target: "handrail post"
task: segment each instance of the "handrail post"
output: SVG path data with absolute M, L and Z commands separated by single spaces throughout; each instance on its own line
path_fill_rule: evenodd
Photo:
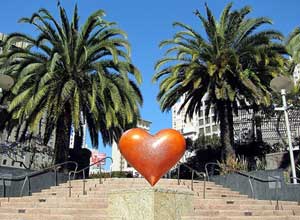
M 279 203 L 278 188 L 278 184 L 279 186 L 278 181 L 280 180 L 276 179 L 275 195 L 276 199 L 276 203 L 275 210 L 279 210 Z
M 72 189 L 71 182 L 71 171 L 69 174 L 69 187 L 68 185 L 69 191 L 69 197 L 71 197 L 71 187 Z
M 5 199 L 6 195 L 6 187 L 5 180 L 6 179 L 2 178 L 3 186 L 3 196 Z
M 205 174 L 204 175 L 203 191 L 203 199 L 207 198 L 206 197 L 206 178 L 207 178 Z
M 102 179 L 101 174 L 102 176 L 101 167 L 101 161 L 99 164 L 99 175 L 100 173 L 99 178 L 99 184 L 102 184 Z
M 58 169 L 54 168 L 55 176 L 55 186 L 59 185 L 58 184 L 57 175 L 57 170 Z
M 28 177 L 28 194 L 30 197 L 31 193 L 31 188 L 30 177 L 28 175 L 27 179 Z
M 112 166 L 110 166 L 110 172 L 109 177 L 112 178 Z
M 191 189 L 193 192 L 193 186 L 194 174 L 194 170 L 192 170 L 191 184 Z
M 20 193 L 20 197 L 24 196 L 23 195 L 23 191 L 25 187 L 25 184 L 28 179 L 28 177 L 26 176 L 23 183 Z
M 251 181 L 251 177 L 249 175 L 248 179 L 251 191 L 252 195 L 252 198 L 255 199 L 254 189 Z
M 104 171 L 103 176 L 104 181 L 106 181 L 106 171 L 105 173 Z M 100 172 L 102 172 L 101 169 L 101 162 L 100 165 Z
M 83 170 L 83 195 L 86 195 L 85 184 L 86 180 L 85 182 L 85 170 Z
M 177 180 L 177 184 L 180 185 L 180 164 L 178 164 L 178 169 Z

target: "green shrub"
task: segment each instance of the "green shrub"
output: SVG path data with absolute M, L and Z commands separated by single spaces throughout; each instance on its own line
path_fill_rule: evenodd
M 95 179 L 96 178 L 100 178 L 100 175 L 102 179 L 103 178 L 108 178 L 112 177 L 117 178 L 131 178 L 133 177 L 132 172 L 124 171 L 113 171 L 111 174 L 106 172 L 107 173 L 100 173 L 102 174 L 98 173 L 91 174 L 90 173 L 89 178 Z
M 224 161 L 218 162 L 218 164 L 220 168 L 220 174 L 224 175 L 225 174 L 231 173 L 237 171 L 248 171 L 248 161 L 244 158 L 246 157 L 240 156 L 236 157 L 234 156 L 230 156 Z

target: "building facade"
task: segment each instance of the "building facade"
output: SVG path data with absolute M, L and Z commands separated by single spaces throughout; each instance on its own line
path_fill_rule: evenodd
M 186 107 L 185 107 L 180 111 L 181 106 L 184 101 L 184 97 L 181 98 L 172 108 L 172 128 L 180 132 L 185 138 L 189 138 L 193 140 L 197 139 L 200 136 L 209 136 L 218 135 L 220 134 L 219 125 L 214 120 L 214 109 L 211 107 L 207 116 L 205 113 L 206 107 L 207 107 L 205 102 L 206 98 L 206 96 L 205 96 L 202 101 L 202 105 L 200 111 L 200 115 L 196 114 L 191 118 L 185 118 L 186 111 Z
M 90 174 L 96 174 L 100 173 L 100 168 L 102 173 L 103 171 L 104 173 L 104 168 L 106 164 L 106 159 L 105 161 L 106 155 L 106 153 L 102 153 L 95 149 L 92 149 L 91 152 L 92 154 L 90 160 L 90 165 L 92 165 L 89 170 Z M 97 162 L 99 161 L 102 160 L 102 162 L 98 163 Z
M 299 82 L 300 78 L 300 64 L 297 64 L 294 70 L 293 75 L 294 82 L 295 84 Z
M 82 139 L 82 148 L 88 148 L 87 144 L 86 143 L 86 137 L 87 127 L 86 123 L 85 123 L 81 125 L 82 127 L 83 136 Z M 75 131 L 73 127 L 72 127 L 71 131 L 70 140 L 69 148 L 72 149 L 74 148 L 75 135 Z
M 113 162 L 111 166 L 111 171 L 118 171 L 131 172 L 134 176 L 138 176 L 139 174 L 125 159 L 121 154 L 119 150 L 118 145 L 115 141 L 112 146 L 112 156 Z M 137 125 L 138 128 L 141 128 L 146 130 L 147 131 L 151 130 L 150 129 L 151 122 L 141 119 L 139 119 Z

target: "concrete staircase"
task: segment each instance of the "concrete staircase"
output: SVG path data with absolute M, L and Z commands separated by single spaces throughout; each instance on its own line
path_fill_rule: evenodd
M 121 189 L 134 189 L 151 187 L 144 179 L 108 179 L 99 185 L 99 180 L 95 179 L 86 180 L 86 193 L 83 194 L 83 180 L 78 180 L 72 181 L 72 193 L 70 198 L 69 193 L 68 183 L 62 184 L 58 186 L 43 190 L 39 193 L 35 193 L 31 196 L 15 198 L 0 198 L 0 219 L 3 220 L 91 220 L 112 220 L 123 219 L 119 216 L 109 216 L 106 210 L 108 206 L 107 195 L 108 190 Z M 246 196 L 210 182 L 206 182 L 206 198 L 203 200 L 203 182 L 194 183 L 194 210 L 187 216 L 182 216 L 182 219 L 197 220 L 296 220 L 300 220 L 300 205 L 296 202 L 279 201 L 279 210 L 275 210 L 276 205 L 276 201 L 269 201 L 255 200 L 251 199 Z M 178 187 L 176 180 L 161 179 L 154 187 L 173 189 L 188 189 L 190 186 L 190 181 L 183 179 Z

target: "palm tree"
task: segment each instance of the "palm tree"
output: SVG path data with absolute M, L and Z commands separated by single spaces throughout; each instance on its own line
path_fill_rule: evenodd
M 184 97 L 184 101 L 181 107 L 181 111 L 186 106 L 186 117 L 193 117 L 194 114 L 200 114 L 200 109 L 202 104 L 202 100 L 205 94 L 207 95 L 208 111 L 211 105 L 215 105 L 215 120 L 219 120 L 221 135 L 221 143 L 223 147 L 223 159 L 227 155 L 234 155 L 234 150 L 233 145 L 234 141 L 233 136 L 233 111 L 237 110 L 238 106 L 245 105 L 266 105 L 271 104 L 269 82 L 275 76 L 284 59 L 281 54 L 285 52 L 283 46 L 277 42 L 282 39 L 282 35 L 278 32 L 274 30 L 261 30 L 261 26 L 265 24 L 271 24 L 271 20 L 265 17 L 251 18 L 246 17 L 251 11 L 251 7 L 244 7 L 238 10 L 232 10 L 232 4 L 230 3 L 224 8 L 219 21 L 216 21 L 210 9 L 206 5 L 206 17 L 202 16 L 199 11 L 194 12 L 203 25 L 206 36 L 204 37 L 190 26 L 176 21 L 173 26 L 181 28 L 172 39 L 161 42 L 160 47 L 168 47 L 165 56 L 156 63 L 156 72 L 152 81 L 157 81 L 161 78 L 159 95 L 157 97 L 163 111 L 170 110 L 173 105 L 182 97 Z
M 98 135 L 100 131 L 104 144 L 110 144 L 119 137 L 123 129 L 135 123 L 139 115 L 139 108 L 142 103 L 142 96 L 138 87 L 141 82 L 141 75 L 137 68 L 130 61 L 130 47 L 124 32 L 116 27 L 115 23 L 104 20 L 105 11 L 99 10 L 90 15 L 80 29 L 77 4 L 74 9 L 72 20 L 70 22 L 64 8 L 58 5 L 60 21 L 56 20 L 47 9 L 41 9 L 29 18 L 23 18 L 19 21 L 30 24 L 36 28 L 38 36 L 33 37 L 20 33 L 13 33 L 8 35 L 4 43 L 4 52 L 1 58 L 1 69 L 16 79 L 16 83 L 12 89 L 13 96 L 8 109 L 10 120 L 15 122 L 22 131 L 19 136 L 20 140 L 26 134 L 39 134 L 43 136 L 45 144 L 49 141 L 50 136 L 55 132 L 55 163 L 67 161 L 71 126 L 75 131 L 80 138 L 80 125 L 86 122 L 93 146 L 98 146 Z M 17 42 L 25 42 L 28 47 L 20 48 L 10 46 Z
M 292 31 L 286 39 L 285 42 L 286 49 L 290 57 L 291 58 L 287 60 L 286 65 L 286 69 L 287 75 L 293 75 L 295 70 L 296 66 L 300 64 L 300 27 L 297 27 Z M 298 82 L 294 87 L 290 94 L 288 95 L 288 99 L 293 102 L 294 105 L 299 105 L 299 100 L 300 86 L 299 79 Z
M 296 65 L 300 63 L 300 28 L 298 27 L 292 31 L 286 39 L 285 42 L 286 49 L 291 58 L 289 64 L 289 69 L 290 74 L 293 74 L 294 69 Z

